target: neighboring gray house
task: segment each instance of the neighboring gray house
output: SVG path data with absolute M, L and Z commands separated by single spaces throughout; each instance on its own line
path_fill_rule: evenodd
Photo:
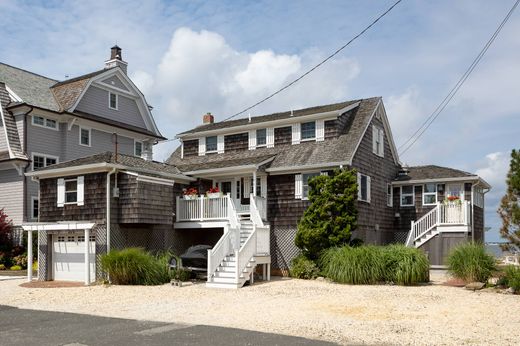
M 0 63 L 0 205 L 17 226 L 25 222 L 38 221 L 39 199 L 38 183 L 23 175 L 33 170 L 61 162 L 102 152 L 109 151 L 138 156 L 150 160 L 152 156 L 152 147 L 158 140 L 163 138 L 155 124 L 150 107 L 147 103 L 144 96 L 127 75 L 127 63 L 122 60 L 121 48 L 113 46 L 109 60 L 105 62 L 104 69 L 63 81 L 54 80 L 25 70 Z

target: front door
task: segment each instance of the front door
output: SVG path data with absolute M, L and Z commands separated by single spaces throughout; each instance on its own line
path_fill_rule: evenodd
M 226 181 L 220 181 L 215 184 L 224 195 L 230 194 L 231 198 L 232 198 L 236 208 L 239 208 L 241 204 L 241 186 L 240 179 L 236 179 L 238 180 Z

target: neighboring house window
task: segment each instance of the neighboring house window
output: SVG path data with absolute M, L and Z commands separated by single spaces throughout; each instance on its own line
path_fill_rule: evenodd
M 82 235 L 81 235 L 77 237 L 77 241 L 79 242 L 83 242 L 85 241 L 85 237 Z
M 260 196 L 262 195 L 261 190 L 261 178 L 259 177 L 257 177 L 256 188 L 256 196 Z M 254 193 L 253 192 L 254 187 L 253 183 L 253 179 L 251 177 L 250 182 L 250 194 Z
M 90 141 L 91 135 L 91 130 L 89 129 L 84 128 L 80 128 L 80 145 L 86 146 L 90 147 L 91 145 L 91 139 Z
M 46 118 L 39 116 L 32 116 L 32 124 L 36 126 L 48 128 L 56 130 L 58 129 L 57 121 L 53 119 Z
M 406 186 L 401 186 L 401 206 L 414 206 L 414 189 L 413 185 L 404 185 Z
M 110 92 L 109 93 L 109 108 L 111 109 L 118 110 L 118 94 L 117 94 Z
M 383 129 L 377 126 L 373 125 L 373 153 L 381 157 L 384 157 L 384 133 Z
M 315 139 L 316 137 L 316 124 L 313 120 L 312 122 L 301 123 L 301 140 L 308 140 Z
M 387 184 L 387 205 L 388 207 L 392 207 L 393 205 L 393 186 L 391 184 Z
M 138 157 L 141 157 L 143 152 L 143 143 L 138 141 L 135 141 L 134 144 L 134 155 Z
M 217 141 L 218 143 L 217 136 L 209 136 L 211 137 L 206 137 L 206 152 L 216 152 L 218 148 Z
M 41 154 L 34 154 L 33 152 L 32 157 L 32 170 L 34 170 L 46 167 L 50 165 L 55 164 L 58 162 L 58 158 L 54 156 Z
M 371 199 L 371 179 L 369 176 L 359 173 L 358 174 L 358 200 L 370 203 Z
M 267 132 L 265 128 L 264 129 L 260 129 L 256 130 L 256 143 L 257 147 L 260 146 L 265 146 L 267 143 Z
M 430 183 L 428 184 L 424 184 L 423 189 L 423 205 L 433 205 L 437 203 L 437 185 L 434 183 Z
M 39 199 L 36 197 L 32 197 L 32 209 L 31 213 L 32 219 L 38 219 L 39 213 Z
M 69 180 L 65 180 L 65 203 L 76 203 L 77 201 L 77 179 L 67 179 Z

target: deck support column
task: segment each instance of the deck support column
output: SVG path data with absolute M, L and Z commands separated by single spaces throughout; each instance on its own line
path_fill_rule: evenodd
M 85 271 L 85 278 L 84 276 L 85 281 L 85 285 L 89 285 L 90 283 L 90 264 L 89 247 L 90 229 L 86 228 L 84 231 L 84 237 L 85 237 L 84 241 L 85 247 L 84 251 Z
M 32 281 L 32 276 L 33 252 L 33 247 L 32 230 L 28 230 L 28 241 L 27 268 L 27 281 L 30 282 Z
M 257 178 L 256 169 L 253 173 L 253 196 L 257 196 L 256 192 L 257 190 Z

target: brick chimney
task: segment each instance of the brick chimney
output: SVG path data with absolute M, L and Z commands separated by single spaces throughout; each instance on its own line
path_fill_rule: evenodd
M 203 125 L 209 124 L 213 124 L 214 122 L 214 117 L 209 111 L 207 114 L 203 115 Z
M 127 71 L 127 67 L 128 63 L 122 60 L 122 49 L 116 45 L 111 48 L 110 60 L 105 61 L 105 69 L 107 69 L 115 67 L 120 67 L 126 75 Z

